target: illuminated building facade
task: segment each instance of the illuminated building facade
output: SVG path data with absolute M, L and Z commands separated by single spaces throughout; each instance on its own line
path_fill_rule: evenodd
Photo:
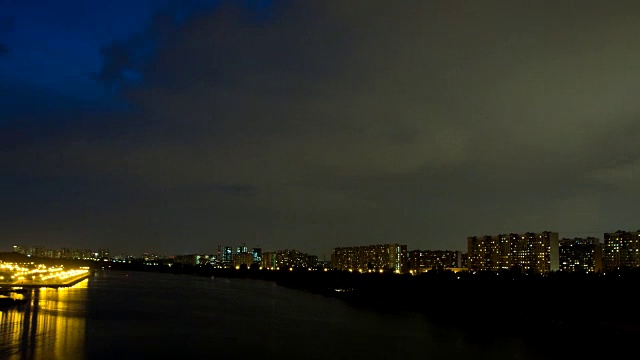
M 77 249 L 72 252 L 72 258 L 75 259 L 87 260 L 93 258 L 94 254 L 90 249 Z
M 318 266 L 319 262 L 318 257 L 317 255 L 308 255 L 307 258 L 307 263 L 309 267 L 314 267 Z
M 232 248 L 228 246 L 225 246 L 223 250 L 223 254 L 222 259 L 223 262 L 231 262 L 233 257 Z
M 602 270 L 602 248 L 598 238 L 589 237 L 589 238 L 562 239 L 559 243 L 560 263 L 560 270 L 571 272 L 577 271 L 598 272 Z
M 252 250 L 253 262 L 256 263 L 261 263 L 262 257 L 262 249 L 260 248 L 253 248 Z
M 461 253 L 460 256 L 460 262 L 461 268 L 468 268 L 468 254 L 466 253 Z
M 198 264 L 200 256 L 195 254 L 191 254 L 187 255 L 176 255 L 174 258 L 173 262 L 176 264 L 180 264 L 194 266 Z
M 349 247 L 343 247 L 335 248 L 331 256 L 331 262 L 333 267 L 339 270 L 346 270 L 362 272 L 392 270 L 390 271 L 401 272 L 407 268 L 407 246 L 398 244 L 384 244 L 382 245 L 376 245 Z
M 98 252 L 98 257 L 101 259 L 108 259 L 110 258 L 110 254 L 109 249 L 99 249 Z
M 614 233 L 604 233 L 604 247 L 603 251 L 604 265 L 606 270 L 611 270 L 623 268 L 634 268 L 640 266 L 640 232 L 630 232 L 618 230 Z
M 254 263 L 254 259 L 253 254 L 249 253 L 238 253 L 240 254 L 236 254 L 233 258 L 233 264 L 236 268 L 242 265 L 246 265 L 248 267 Z
M 430 270 L 439 270 L 455 268 L 462 268 L 461 260 L 462 260 L 460 251 L 437 250 L 413 250 L 409 252 L 408 261 L 408 269 L 418 272 L 422 272 Z
M 470 270 L 485 270 L 498 271 L 518 267 L 523 271 L 531 271 L 539 273 L 546 273 L 559 270 L 559 244 L 558 233 L 545 231 L 541 233 L 503 234 L 492 236 L 476 236 L 468 237 L 468 266 Z
M 31 257 L 31 256 L 44 258 L 63 259 L 95 260 L 101 258 L 108 258 L 108 249 L 103 249 L 98 252 L 95 252 L 90 249 L 78 249 L 72 250 L 68 248 L 56 249 L 50 249 L 43 246 L 24 247 L 16 245 L 17 246 L 13 246 L 13 251 L 17 253 Z M 102 257 L 100 256 L 106 250 L 106 256 Z
M 262 259 L 261 264 L 263 268 L 272 269 L 276 269 L 277 267 L 277 260 L 276 253 L 274 252 L 265 252 L 263 253 L 262 254 Z
M 309 262 L 309 255 L 296 250 L 281 250 L 273 252 L 266 252 L 262 254 L 262 261 L 261 263 L 262 267 L 272 270 L 276 270 L 282 268 L 308 268 L 312 266 Z

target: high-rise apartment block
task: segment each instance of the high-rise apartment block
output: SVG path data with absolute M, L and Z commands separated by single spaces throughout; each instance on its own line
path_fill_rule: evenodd
M 432 270 L 439 270 L 455 268 L 461 268 L 462 255 L 460 251 L 434 250 L 413 250 L 409 252 L 408 261 L 408 268 L 413 271 L 418 272 L 422 272 Z
M 253 248 L 252 250 L 253 262 L 256 263 L 261 263 L 262 257 L 262 249 L 260 248 Z
M 110 254 L 109 249 L 99 249 L 98 252 L 98 258 L 103 259 L 108 259 L 110 258 Z
M 288 250 L 280 250 L 273 252 L 268 252 L 262 253 L 262 267 L 272 270 L 283 268 L 308 268 L 312 266 L 309 262 L 309 255 L 296 250 Z
M 590 237 L 586 238 L 563 239 L 559 241 L 560 262 L 560 270 L 571 272 L 577 271 L 594 272 L 598 272 L 602 270 L 602 248 L 598 238 Z
M 406 269 L 407 261 L 407 245 L 394 244 L 390 244 L 335 248 L 331 256 L 331 262 L 333 267 L 339 270 L 361 271 L 360 272 L 372 271 L 391 270 L 397 272 L 401 272 Z
M 498 271 L 518 267 L 523 271 L 531 271 L 539 273 L 546 273 L 559 270 L 559 244 L 558 233 L 545 231 L 541 233 L 503 234 L 492 236 L 476 236 L 468 237 L 468 267 L 472 270 L 487 270 Z
M 623 268 L 632 268 L 640 266 L 640 231 L 636 232 L 630 232 L 617 230 L 615 233 L 604 233 L 604 245 L 603 254 L 605 269 L 607 270 L 611 270 Z
M 254 262 L 254 257 L 252 253 L 245 252 L 243 253 L 239 253 L 234 255 L 233 259 L 233 263 L 235 267 L 239 267 L 243 265 L 246 265 L 247 267 L 251 266 Z

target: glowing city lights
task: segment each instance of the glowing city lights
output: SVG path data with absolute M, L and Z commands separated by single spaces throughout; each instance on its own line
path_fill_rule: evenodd
M 0 283 L 13 285 L 13 284 L 36 285 L 42 286 L 51 285 L 65 285 L 76 281 L 87 276 L 90 270 L 86 267 L 75 269 L 71 269 L 65 270 L 63 266 L 54 266 L 50 267 L 40 264 L 28 263 L 24 264 L 8 263 L 0 263 L 0 271 L 3 275 L 0 276 Z

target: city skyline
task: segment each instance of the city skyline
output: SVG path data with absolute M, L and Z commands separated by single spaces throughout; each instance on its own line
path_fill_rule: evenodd
M 0 8 L 0 89 L 4 95 L 0 100 L 0 244 L 39 244 L 50 247 L 107 248 L 126 253 L 206 253 L 219 243 L 299 250 L 328 255 L 335 246 L 402 243 L 410 248 L 465 250 L 465 239 L 472 234 L 498 234 L 519 229 L 536 233 L 551 229 L 566 237 L 601 237 L 603 233 L 639 227 L 633 205 L 640 201 L 640 146 L 636 140 L 640 108 L 633 96 L 640 91 L 640 24 L 635 20 L 640 4 L 620 1 L 542 2 L 405 1 L 401 2 L 324 0 L 311 2 L 269 1 L 117 1 L 98 3 L 74 0 L 35 6 L 12 0 Z

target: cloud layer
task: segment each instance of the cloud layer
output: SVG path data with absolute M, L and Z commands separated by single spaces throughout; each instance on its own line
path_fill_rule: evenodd
M 144 34 L 106 46 L 102 82 L 120 84 L 120 97 L 131 106 L 127 111 L 112 112 L 72 111 L 68 120 L 54 123 L 36 137 L 37 129 L 18 126 L 11 134 L 26 134 L 21 142 L 3 150 L 2 165 L 7 203 L 3 225 L 6 239 L 79 243 L 87 239 L 127 251 L 157 249 L 168 252 L 211 251 L 216 244 L 260 244 L 266 248 L 296 248 L 321 254 L 338 245 L 402 242 L 413 248 L 464 249 L 467 235 L 517 231 L 555 230 L 568 237 L 638 227 L 632 205 L 639 200 L 640 145 L 634 138 L 638 132 L 640 107 L 633 97 L 640 92 L 640 28 L 628 3 L 581 2 L 579 6 L 554 2 L 405 1 L 396 3 L 377 1 L 326 1 L 318 2 L 274 2 L 269 8 L 228 5 L 196 12 L 178 24 L 158 15 Z

